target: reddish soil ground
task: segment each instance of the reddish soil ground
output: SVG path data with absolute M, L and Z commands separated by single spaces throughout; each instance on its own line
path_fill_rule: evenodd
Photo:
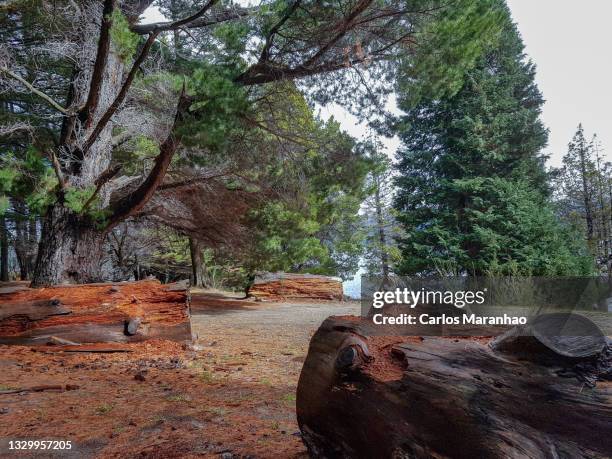
M 56 346 L 34 347 L 0 346 L 0 457 L 79 457 L 121 458 L 132 457 L 157 458 L 187 457 L 260 458 L 292 458 L 307 457 L 295 420 L 295 389 L 310 337 L 324 318 L 332 314 L 358 314 L 358 306 L 350 303 L 304 304 L 262 304 L 210 294 L 193 294 L 192 327 L 198 337 L 192 349 L 167 341 L 151 341 L 135 344 L 101 345 L 97 348 L 128 350 L 121 353 L 93 353 L 71 352 L 75 348 Z M 8 440 L 71 440 L 71 451 L 43 452 L 17 452 L 8 450 Z M 62 386 L 62 391 L 6 393 L 16 389 L 26 389 L 41 385 Z

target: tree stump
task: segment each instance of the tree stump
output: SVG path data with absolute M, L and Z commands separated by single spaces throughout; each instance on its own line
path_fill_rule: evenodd
M 37 289 L 11 289 L 0 294 L 0 344 L 45 344 L 54 338 L 75 343 L 125 342 L 135 342 L 155 338 L 167 339 L 180 342 L 191 341 L 190 310 L 189 292 L 185 284 L 174 284 L 162 285 L 156 279 L 136 282 L 66 285 Z
M 312 457 L 321 458 L 495 458 L 519 457 L 530 458 L 585 457 L 602 458 L 612 456 L 612 384 L 600 380 L 595 387 L 589 388 L 572 369 L 602 355 L 576 357 L 570 362 L 562 359 L 544 364 L 493 349 L 488 338 L 382 336 L 370 321 L 355 317 L 329 317 L 312 338 L 297 388 L 297 416 L 302 435 Z

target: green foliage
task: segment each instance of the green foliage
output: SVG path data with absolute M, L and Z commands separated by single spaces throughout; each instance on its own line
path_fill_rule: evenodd
M 0 195 L 0 216 L 3 216 L 6 212 L 10 206 L 10 202 L 7 196 Z
M 312 110 L 298 92 L 284 95 L 282 102 L 287 104 L 283 112 L 288 117 L 275 120 L 279 128 L 289 130 L 303 142 L 304 151 L 291 161 L 272 161 L 265 175 L 267 183 L 275 188 L 288 191 L 277 199 L 267 199 L 266 203 L 252 212 L 250 218 L 255 230 L 255 242 L 247 264 L 247 270 L 305 272 L 350 277 L 357 271 L 365 234 L 359 209 L 365 196 L 365 178 L 371 166 L 370 162 L 355 145 L 353 140 L 340 130 L 338 123 L 332 120 L 324 123 L 314 117 Z
M 242 129 L 241 117 L 247 112 L 249 105 L 246 95 L 246 89 L 238 87 L 232 81 L 235 72 L 229 69 L 220 69 L 214 66 L 204 65 L 195 70 L 187 82 L 187 93 L 194 98 L 195 102 L 191 104 L 189 117 L 180 130 L 186 145 L 209 149 L 213 152 L 226 152 L 231 146 L 230 141 L 233 136 Z
M 444 191 L 447 199 L 452 196 L 458 200 L 467 196 L 460 211 L 442 203 L 433 219 L 425 225 L 413 220 L 410 225 L 412 229 L 403 241 L 404 257 L 401 270 L 410 273 L 428 271 L 452 270 L 459 273 L 465 271 L 481 275 L 573 275 L 590 274 L 589 260 L 583 247 L 575 242 L 575 235 L 559 223 L 551 207 L 541 194 L 524 182 L 511 181 L 501 178 L 458 179 L 448 184 Z M 401 220 L 408 223 L 408 215 Z
M 31 147 L 24 151 L 16 153 L 6 153 L 0 161 L 0 192 L 3 202 L 7 203 L 9 197 L 17 198 L 26 202 L 33 213 L 39 215 L 44 213 L 48 205 L 52 204 L 57 199 L 54 190 L 57 185 L 57 181 L 47 159 L 42 156 L 38 151 Z M 7 204 L 5 208 L 5 212 L 8 208 Z
M 568 151 L 563 158 L 562 168 L 554 170 L 555 183 L 555 203 L 560 218 L 569 225 L 577 229 L 586 243 L 592 256 L 601 274 L 606 274 L 612 270 L 612 162 L 605 161 L 606 156 L 602 151 L 596 135 L 589 142 L 585 137 L 583 128 L 580 124 L 568 147 Z
M 557 220 L 547 199 L 549 185 L 540 152 L 547 140 L 547 132 L 539 119 L 542 98 L 534 81 L 534 69 L 531 63 L 525 62 L 520 38 L 506 10 L 505 23 L 499 42 L 486 48 L 471 70 L 465 72 L 459 89 L 442 97 L 424 98 L 415 106 L 410 94 L 400 94 L 400 104 L 408 113 L 397 126 L 404 147 L 398 154 L 398 176 L 395 181 L 398 188 L 395 204 L 399 220 L 407 234 L 401 241 L 403 261 L 399 269 L 404 273 L 429 273 L 443 270 L 480 275 L 491 273 L 534 275 L 561 274 L 582 274 L 590 271 L 584 262 L 584 250 L 575 244 L 573 235 Z
M 382 144 L 372 141 L 364 142 L 364 146 L 372 165 L 367 181 L 367 191 L 369 195 L 362 205 L 367 231 L 362 263 L 368 275 L 377 276 L 386 276 L 395 271 L 395 266 L 401 261 L 401 253 L 397 245 L 397 239 L 402 232 L 396 220 L 396 211 L 391 207 L 393 194 L 392 179 L 392 168 L 391 161 L 382 150 Z
M 407 103 L 413 106 L 423 98 L 436 98 L 454 95 L 463 86 L 466 75 L 474 66 L 485 50 L 499 42 L 504 22 L 508 14 L 506 4 L 499 0 L 460 0 L 448 4 L 434 15 L 434 20 L 430 21 L 418 36 L 419 52 L 412 56 L 406 57 L 402 62 L 400 72 L 399 89 Z
M 130 30 L 128 21 L 119 9 L 114 9 L 112 16 L 112 24 L 110 32 L 112 42 L 118 55 L 124 62 L 130 60 L 136 52 L 139 41 L 139 35 L 132 32 Z
M 69 187 L 65 191 L 64 196 L 65 202 L 65 206 L 71 210 L 76 213 L 81 213 L 86 202 L 92 195 L 94 191 L 95 187 L 90 187 L 83 189 Z

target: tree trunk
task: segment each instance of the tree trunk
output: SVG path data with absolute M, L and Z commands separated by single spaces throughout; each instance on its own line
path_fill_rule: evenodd
M 4 216 L 0 216 L 0 280 L 5 282 L 9 280 L 9 275 L 8 266 L 9 258 L 8 233 L 6 225 L 6 220 Z
M 312 338 L 297 388 L 297 419 L 312 458 L 503 458 L 608 457 L 612 449 L 612 437 L 609 433 L 612 422 L 612 388 L 608 382 L 599 382 L 595 388 L 589 388 L 576 378 L 561 374 L 558 368 L 543 365 L 527 359 L 493 350 L 485 339 L 405 336 L 377 336 L 370 321 L 353 317 L 329 317 Z
M 377 221 L 381 260 L 381 268 L 384 286 L 389 286 L 389 276 L 390 272 L 389 263 L 389 259 L 386 234 L 385 229 L 385 219 L 383 213 L 383 205 L 380 192 L 381 188 L 380 177 L 377 177 L 376 183 L 375 198 L 376 215 Z
M 63 174 L 64 184 L 60 182 L 57 202 L 48 209 L 44 219 L 32 284 L 36 286 L 70 283 L 94 282 L 103 280 L 101 267 L 104 259 L 102 250 L 103 234 L 85 217 L 81 217 L 62 205 L 63 186 L 78 189 L 93 189 L 97 180 L 110 165 L 112 154 L 112 120 L 104 127 L 86 152 L 82 150 L 84 143 L 117 95 L 122 86 L 125 64 L 109 44 L 108 29 L 104 32 L 100 24 L 110 20 L 110 16 L 103 12 L 109 9 L 112 2 L 104 1 L 104 10 L 92 8 L 87 16 L 91 21 L 83 26 L 87 33 L 83 33 L 83 49 L 92 50 L 94 65 L 74 69 L 67 106 L 87 107 L 76 115 L 64 117 L 60 139 L 60 146 L 56 149 L 59 162 L 56 174 Z M 103 187 L 97 196 L 102 205 L 106 206 L 110 199 L 110 190 Z M 108 48 L 105 52 L 102 43 Z M 77 129 L 80 120 L 81 130 Z
M 103 244 L 105 235 L 89 221 L 77 215 L 69 209 L 57 203 L 49 209 L 44 220 L 32 286 L 45 286 L 69 283 L 83 283 L 98 282 L 104 280 L 102 267 L 104 262 L 105 254 Z
M 189 236 L 189 243 L 192 268 L 191 285 L 202 288 L 208 287 L 206 280 L 206 269 L 204 265 L 201 242 Z
M 23 201 L 15 199 L 12 204 L 15 209 L 15 239 L 14 248 L 19 268 L 21 280 L 29 280 L 33 273 L 36 259 L 36 253 L 38 241 L 37 232 L 37 221 L 29 215 L 29 210 Z

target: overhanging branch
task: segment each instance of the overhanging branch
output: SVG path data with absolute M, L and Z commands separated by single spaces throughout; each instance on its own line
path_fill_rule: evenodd
M 183 120 L 191 102 L 190 98 L 185 93 L 185 88 L 183 88 L 178 101 L 176 113 L 173 125 L 166 139 L 160 146 L 160 152 L 155 160 L 155 164 L 147 177 L 137 189 L 117 201 L 110 209 L 112 213 L 105 230 L 108 231 L 122 221 L 138 213 L 147 203 L 152 197 L 158 188 L 163 182 L 166 172 L 181 140 L 177 130 Z
M 196 27 L 202 27 L 206 25 L 205 21 L 200 21 L 203 15 L 219 1 L 217 0 L 209 0 L 203 7 L 191 16 L 175 21 L 160 22 L 156 23 L 140 25 L 135 25 L 131 27 L 132 32 L 144 35 L 151 32 L 155 32 L 157 33 L 170 30 L 176 30 L 185 27 L 191 28 Z M 210 24 L 216 23 L 215 21 Z
M 70 113 L 67 109 L 63 107 L 52 98 L 43 92 L 37 89 L 31 84 L 24 79 L 19 75 L 11 71 L 6 68 L 0 68 L 0 72 L 4 73 L 14 79 L 20 82 L 24 86 L 32 93 L 36 95 L 47 102 L 47 103 L 60 112 L 65 115 L 69 115 Z

